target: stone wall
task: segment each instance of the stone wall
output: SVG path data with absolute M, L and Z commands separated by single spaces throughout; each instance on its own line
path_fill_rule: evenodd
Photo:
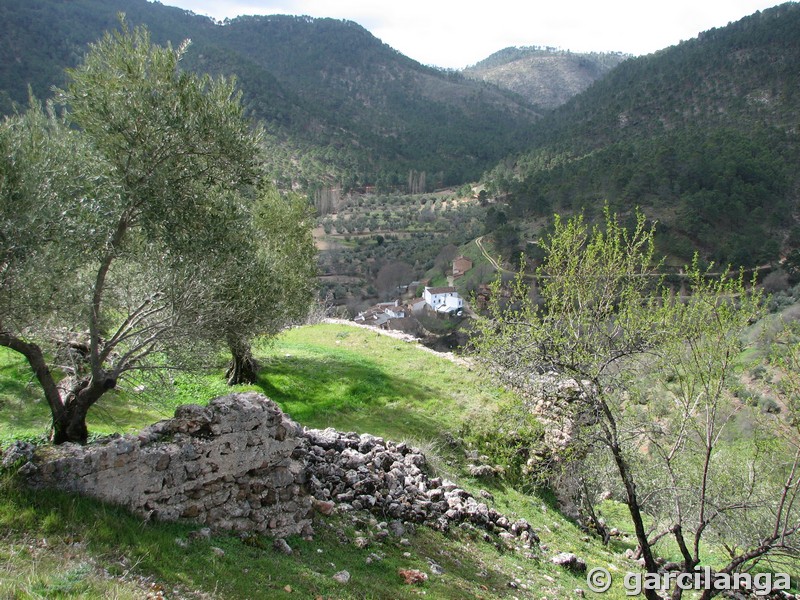
M 308 470 L 310 489 L 315 498 L 315 505 L 322 512 L 335 508 L 341 512 L 366 510 L 382 518 L 422 524 L 445 532 L 452 526 L 473 526 L 495 533 L 508 545 L 529 548 L 539 543 L 539 539 L 528 522 L 523 519 L 510 519 L 449 480 L 438 477 L 430 477 L 426 471 L 426 457 L 418 450 L 402 442 L 393 442 L 367 434 L 343 433 L 330 429 L 304 431 L 304 450 Z M 484 492 L 486 499 L 490 499 L 492 495 Z
M 85 446 L 70 444 L 39 449 L 22 470 L 33 487 L 54 488 L 75 492 L 125 507 L 143 518 L 169 521 L 188 519 L 216 528 L 259 532 L 278 537 L 310 532 L 312 500 L 305 490 L 306 474 L 304 461 L 296 456 L 296 451 L 301 444 L 302 429 L 283 414 L 274 402 L 257 393 L 236 393 L 210 401 L 209 406 L 186 405 L 178 408 L 174 418 L 154 424 L 138 434 L 114 437 L 104 442 Z
M 25 463 L 19 470 L 32 487 L 65 489 L 125 507 L 144 518 L 169 521 L 188 519 L 214 528 L 261 533 L 280 538 L 294 534 L 310 535 L 313 508 L 324 514 L 362 510 L 398 522 L 420 523 L 445 531 L 452 525 L 475 526 L 495 533 L 508 544 L 529 549 L 539 541 L 527 521 L 510 519 L 450 481 L 428 475 L 425 455 L 404 443 L 388 441 L 371 435 L 302 428 L 285 416 L 271 400 L 257 393 L 237 393 L 212 400 L 208 406 L 186 405 L 178 408 L 174 418 L 154 424 L 137 435 L 115 436 L 103 442 L 82 446 L 71 444 L 36 449 L 19 444 L 5 452 L 3 466 Z

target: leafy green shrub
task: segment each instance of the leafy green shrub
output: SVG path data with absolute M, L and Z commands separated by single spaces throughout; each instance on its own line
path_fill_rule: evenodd
M 777 414 L 781 412 L 781 409 L 777 402 L 772 398 L 768 397 L 760 397 L 757 403 L 760 410 L 765 413 L 773 414 Z
M 484 420 L 477 420 L 466 423 L 461 436 L 480 454 L 487 456 L 492 463 L 502 467 L 505 481 L 516 487 L 527 488 L 542 483 L 532 478 L 528 468 L 529 460 L 541 454 L 543 447 L 544 427 L 526 407 L 521 401 L 515 400 L 504 404 L 492 417 Z
M 749 390 L 743 387 L 739 387 L 734 390 L 734 395 L 739 399 L 745 404 L 749 406 L 758 406 L 760 399 L 760 395 Z

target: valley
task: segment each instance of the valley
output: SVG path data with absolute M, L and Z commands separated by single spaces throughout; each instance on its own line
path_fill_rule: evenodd
M 643 57 L 532 46 L 506 48 L 461 71 L 425 66 L 401 54 L 355 21 L 287 15 L 242 16 L 222 22 L 147 0 L 0 1 L 0 370 L 0 596 L 12 598 L 436 598 L 623 599 L 630 576 L 787 575 L 785 588 L 769 590 L 771 600 L 800 599 L 800 4 L 788 1 Z M 30 488 L 36 469 L 55 470 L 47 459 L 104 445 L 118 453 L 98 460 L 124 470 L 141 455 L 148 478 L 133 512 L 76 494 Z M 711 589 L 684 590 L 669 580 L 665 590 L 637 590 L 646 600 L 764 597 L 749 588 L 728 596 Z M 239 449 L 256 461 L 238 471 L 236 452 L 224 443 L 230 417 Z M 262 423 L 230 415 L 268 404 L 258 393 L 277 403 Z M 64 488 L 97 475 L 67 467 Z M 301 527 L 283 536 L 282 502 Z M 614 581 L 605 592 L 588 576 L 606 569 Z M 180 483 L 181 510 L 169 508 L 175 483 Z

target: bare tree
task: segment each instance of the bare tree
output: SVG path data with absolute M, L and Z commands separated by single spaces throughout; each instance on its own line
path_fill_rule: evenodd
M 427 192 L 426 179 L 426 171 L 417 171 L 413 169 L 409 171 L 408 178 L 408 194 L 421 194 Z
M 338 211 L 341 200 L 341 189 L 328 186 L 315 190 L 314 197 L 314 201 L 318 214 L 323 217 Z
M 442 275 L 446 275 L 448 271 L 452 266 L 453 259 L 457 256 L 458 248 L 453 244 L 447 244 L 439 252 L 434 260 L 434 266 L 440 271 Z
M 402 262 L 392 262 L 381 267 L 376 276 L 375 285 L 380 295 L 384 299 L 397 295 L 397 291 L 399 286 L 410 283 L 414 276 L 413 268 L 407 264 Z

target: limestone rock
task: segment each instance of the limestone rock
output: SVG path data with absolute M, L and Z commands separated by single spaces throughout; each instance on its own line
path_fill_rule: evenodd
M 277 405 L 261 394 L 249 392 L 232 394 L 212 400 L 207 406 L 185 405 L 177 408 L 174 418 L 148 427 L 137 435 L 116 436 L 88 446 L 69 444 L 48 448 L 46 453 L 33 455 L 38 470 L 28 475 L 28 484 L 40 488 L 56 488 L 91 496 L 110 503 L 121 505 L 144 518 L 170 521 L 189 519 L 212 528 L 257 532 L 277 537 L 299 534 L 310 526 L 311 497 L 304 490 L 306 472 L 304 463 L 293 455 L 301 445 L 301 429 L 284 415 Z
M 340 584 L 346 584 L 350 581 L 351 576 L 349 572 L 345 570 L 333 574 L 332 578 Z
M 398 572 L 403 579 L 405 584 L 411 585 L 424 582 L 428 580 L 428 575 L 421 571 L 414 569 L 400 569 Z
M 16 441 L 2 453 L 2 460 L 0 464 L 3 468 L 8 469 L 16 465 L 21 465 L 31 460 L 34 456 L 35 446 L 28 442 Z
M 273 543 L 273 548 L 279 552 L 286 555 L 292 555 L 293 551 L 285 539 L 281 538 L 276 538 Z
M 551 562 L 556 565 L 578 573 L 582 573 L 586 571 L 587 567 L 586 562 L 573 553 L 563 552 L 552 557 Z

